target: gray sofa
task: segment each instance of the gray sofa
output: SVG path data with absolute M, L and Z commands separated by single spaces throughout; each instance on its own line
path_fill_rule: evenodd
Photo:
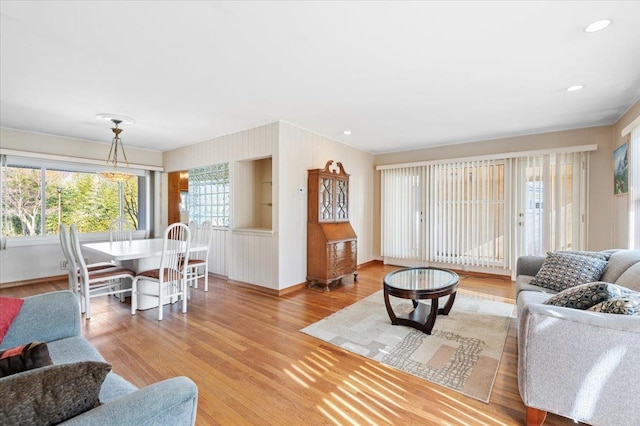
M 139 389 L 113 372 L 109 372 L 100 389 L 99 397 L 101 405 L 66 421 L 65 425 L 189 425 L 195 424 L 198 390 L 194 382 L 185 377 L 178 377 L 162 381 Z M 81 361 L 97 361 L 106 362 L 100 354 L 81 334 L 81 319 L 77 299 L 71 291 L 60 291 L 25 298 L 21 310 L 13 322 L 0 346 L 0 350 L 36 341 L 47 342 L 50 355 L 54 364 L 71 363 Z M 1 378 L 0 381 L 8 380 L 25 373 L 19 373 L 12 376 Z
M 545 257 L 527 256 L 518 259 L 517 269 L 516 290 L 518 314 L 518 380 L 521 397 L 527 408 L 527 425 L 543 424 L 547 411 L 593 425 L 640 425 L 640 326 L 640 315 L 620 315 L 582 310 L 542 304 L 556 292 L 529 284 L 542 265 Z M 599 281 L 613 283 L 640 292 L 640 250 L 611 250 L 606 252 L 610 257 Z

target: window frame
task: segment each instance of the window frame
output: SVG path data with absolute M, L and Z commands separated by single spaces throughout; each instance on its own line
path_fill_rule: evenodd
M 4 228 L 5 215 L 4 210 L 5 182 L 5 167 L 12 167 L 32 168 L 40 171 L 41 178 L 46 182 L 46 174 L 48 170 L 76 173 L 96 174 L 107 169 L 104 165 L 93 164 L 76 161 L 64 161 L 55 156 L 46 155 L 47 158 L 41 158 L 37 156 L 28 154 L 24 155 L 13 154 L 2 154 L 1 164 L 2 168 L 0 179 L 0 233 Z M 151 222 L 153 204 L 151 198 L 151 171 L 135 167 L 127 171 L 132 174 L 144 179 L 138 181 L 139 229 L 133 232 L 134 238 L 143 238 L 149 235 Z M 45 245 L 59 243 L 59 234 L 45 234 L 46 214 L 43 214 L 40 225 L 42 234 L 27 236 L 9 236 L 1 235 L 2 240 L 0 248 Z M 86 241 L 102 240 L 107 239 L 110 233 L 106 230 L 99 232 L 80 233 Z M 45 213 L 46 193 L 46 185 L 42 184 L 41 189 L 42 205 L 41 210 Z M 122 219 L 124 214 L 122 206 L 123 198 L 122 185 L 120 185 L 119 215 Z

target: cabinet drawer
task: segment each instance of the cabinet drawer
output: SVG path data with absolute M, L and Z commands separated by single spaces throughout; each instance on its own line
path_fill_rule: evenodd
M 328 269 L 332 270 L 336 270 L 339 269 L 346 267 L 351 268 L 356 265 L 355 264 L 355 258 L 351 257 L 347 257 L 349 258 L 345 258 L 334 260 L 330 260 L 328 265 Z
M 327 244 L 327 253 L 329 258 L 341 257 L 347 253 L 355 252 L 357 246 L 356 241 L 345 241 L 341 242 Z

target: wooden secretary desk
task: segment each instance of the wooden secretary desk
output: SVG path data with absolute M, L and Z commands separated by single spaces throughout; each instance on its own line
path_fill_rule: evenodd
M 332 169 L 333 160 L 329 160 L 323 169 L 308 170 L 308 214 L 307 237 L 307 279 L 310 287 L 321 283 L 328 292 L 329 286 L 334 281 L 341 280 L 344 275 L 353 274 L 355 282 L 357 278 L 357 237 L 349 222 L 349 176 L 339 161 Z

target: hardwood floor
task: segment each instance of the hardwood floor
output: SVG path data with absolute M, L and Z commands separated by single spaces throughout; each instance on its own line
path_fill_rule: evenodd
M 199 387 L 197 425 L 306 424 L 518 425 L 524 423 L 524 408 L 517 389 L 516 323 L 512 320 L 499 372 L 489 405 L 345 351 L 299 332 L 303 328 L 381 289 L 384 275 L 396 268 L 375 263 L 360 268 L 356 285 L 349 280 L 329 293 L 305 289 L 280 297 L 267 295 L 231 284 L 220 278 L 210 278 L 208 294 L 200 287 L 192 292 L 187 315 L 181 313 L 178 304 L 165 308 L 165 319 L 159 323 L 155 308 L 130 316 L 130 305 L 111 297 L 92 299 L 92 320 L 83 321 L 83 333 L 113 366 L 114 371 L 140 387 L 178 375 L 189 376 Z M 513 302 L 514 284 L 505 280 L 461 275 L 461 288 L 494 296 L 502 300 Z M 66 288 L 66 281 L 2 289 L 0 295 L 21 297 Z M 544 425 L 571 425 L 574 421 L 549 414 Z

